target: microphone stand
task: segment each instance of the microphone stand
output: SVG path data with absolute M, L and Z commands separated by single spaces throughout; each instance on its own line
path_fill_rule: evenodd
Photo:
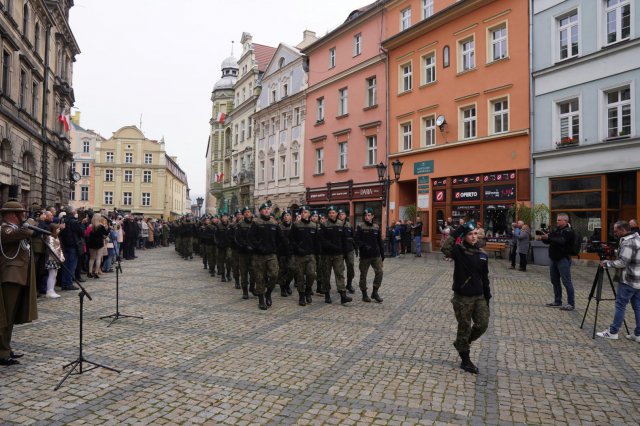
M 79 353 L 77 358 L 73 361 L 63 366 L 63 370 L 71 367 L 62 379 L 53 390 L 58 390 L 71 374 L 75 374 L 79 375 L 97 368 L 102 368 L 119 373 L 122 371 L 84 359 L 83 353 L 83 305 L 85 295 L 89 300 L 93 300 L 89 294 L 79 281 L 75 279 L 75 273 L 70 272 L 54 251 L 47 243 L 45 239 L 45 233 L 51 235 L 46 231 L 38 229 L 36 232 L 40 232 L 39 236 L 42 240 L 48 252 L 58 263 L 72 278 L 76 285 L 80 288 L 79 297 Z M 91 368 L 84 368 L 84 364 L 90 364 Z
M 117 320 L 121 318 L 130 318 L 143 319 L 143 316 L 137 316 L 121 314 L 119 311 L 119 274 L 122 273 L 122 269 L 119 255 L 117 257 L 115 269 L 116 273 L 116 313 L 114 314 L 100 317 L 100 319 L 111 318 L 112 319 L 108 326 L 109 327 Z

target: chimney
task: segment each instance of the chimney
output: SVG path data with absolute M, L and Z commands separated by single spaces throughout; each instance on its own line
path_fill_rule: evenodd
M 312 43 L 317 40 L 317 37 L 315 32 L 310 30 L 304 30 L 303 33 L 303 40 L 295 47 L 300 50 L 301 50 L 308 46 Z

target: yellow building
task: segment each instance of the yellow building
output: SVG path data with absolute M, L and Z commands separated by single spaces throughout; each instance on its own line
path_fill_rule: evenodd
M 175 157 L 169 157 L 166 153 L 163 139 L 159 142 L 145 138 L 144 134 L 136 126 L 127 126 L 116 131 L 110 139 L 98 143 L 96 147 L 95 172 L 95 208 L 110 210 L 115 209 L 147 217 L 170 219 L 186 214 L 190 212 L 189 191 L 186 175 L 178 165 Z

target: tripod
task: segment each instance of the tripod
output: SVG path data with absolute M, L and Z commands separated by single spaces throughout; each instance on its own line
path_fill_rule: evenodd
M 79 354 L 77 359 L 63 366 L 63 370 L 72 367 L 65 375 L 61 381 L 57 385 L 53 390 L 58 390 L 61 386 L 72 373 L 80 374 L 100 367 L 115 372 L 120 373 L 120 371 L 85 359 L 83 355 L 83 305 L 85 295 L 89 300 L 93 299 L 79 281 L 75 279 L 75 271 L 71 273 L 54 251 L 47 243 L 44 237 L 51 234 L 45 230 L 40 230 L 40 236 L 47 251 L 59 264 L 79 287 L 80 288 L 79 297 Z M 94 366 L 88 369 L 83 368 L 85 363 Z
M 122 271 L 121 263 L 119 257 L 117 257 L 115 269 L 116 273 L 116 313 L 114 314 L 100 317 L 100 319 L 111 318 L 112 319 L 108 326 L 109 327 L 117 320 L 120 318 L 132 318 L 143 319 L 143 316 L 137 316 L 121 314 L 119 311 L 119 275 Z
M 595 335 L 597 326 L 598 319 L 599 305 L 600 301 L 615 301 L 616 294 L 612 279 L 610 275 L 609 270 L 600 265 L 599 265 L 595 276 L 589 296 L 587 305 L 580 328 L 582 329 L 584 324 L 589 307 L 592 300 L 595 296 L 596 304 L 595 318 L 593 328 L 592 338 L 595 339 Z M 614 299 L 602 299 L 602 292 L 603 280 L 605 271 L 614 296 Z M 625 320 L 624 325 L 628 333 L 630 333 Z M 602 256 L 600 260 L 604 260 Z

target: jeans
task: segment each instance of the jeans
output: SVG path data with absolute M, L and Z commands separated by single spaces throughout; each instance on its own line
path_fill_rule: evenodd
M 73 284 L 73 276 L 69 273 L 74 274 L 77 266 L 78 259 L 76 247 L 64 247 L 63 251 L 65 259 L 64 264 L 65 268 L 62 268 L 61 286 L 64 288 L 67 287 L 71 287 Z
M 553 285 L 554 295 L 554 303 L 558 304 L 562 304 L 562 289 L 560 281 L 562 281 L 567 293 L 567 303 L 570 305 L 575 307 L 574 292 L 571 276 L 571 262 L 570 258 L 563 258 L 559 260 L 552 260 L 552 263 L 550 267 L 550 278 Z
M 107 271 L 111 269 L 115 260 L 116 254 L 115 256 L 115 251 L 113 248 L 109 248 L 108 251 L 108 256 L 106 256 L 102 266 L 102 271 Z
M 636 336 L 640 336 L 640 289 L 636 289 L 620 281 L 618 287 L 615 302 L 615 309 L 614 318 L 609 330 L 613 334 L 617 334 L 624 320 L 626 306 L 630 301 L 635 314 L 636 326 L 634 333 Z
M 421 256 L 421 236 L 416 236 L 415 238 L 414 236 L 415 243 L 416 255 Z
M 393 257 L 397 256 L 398 252 L 397 254 L 398 241 L 394 238 L 396 237 L 392 237 L 391 242 L 391 257 Z

